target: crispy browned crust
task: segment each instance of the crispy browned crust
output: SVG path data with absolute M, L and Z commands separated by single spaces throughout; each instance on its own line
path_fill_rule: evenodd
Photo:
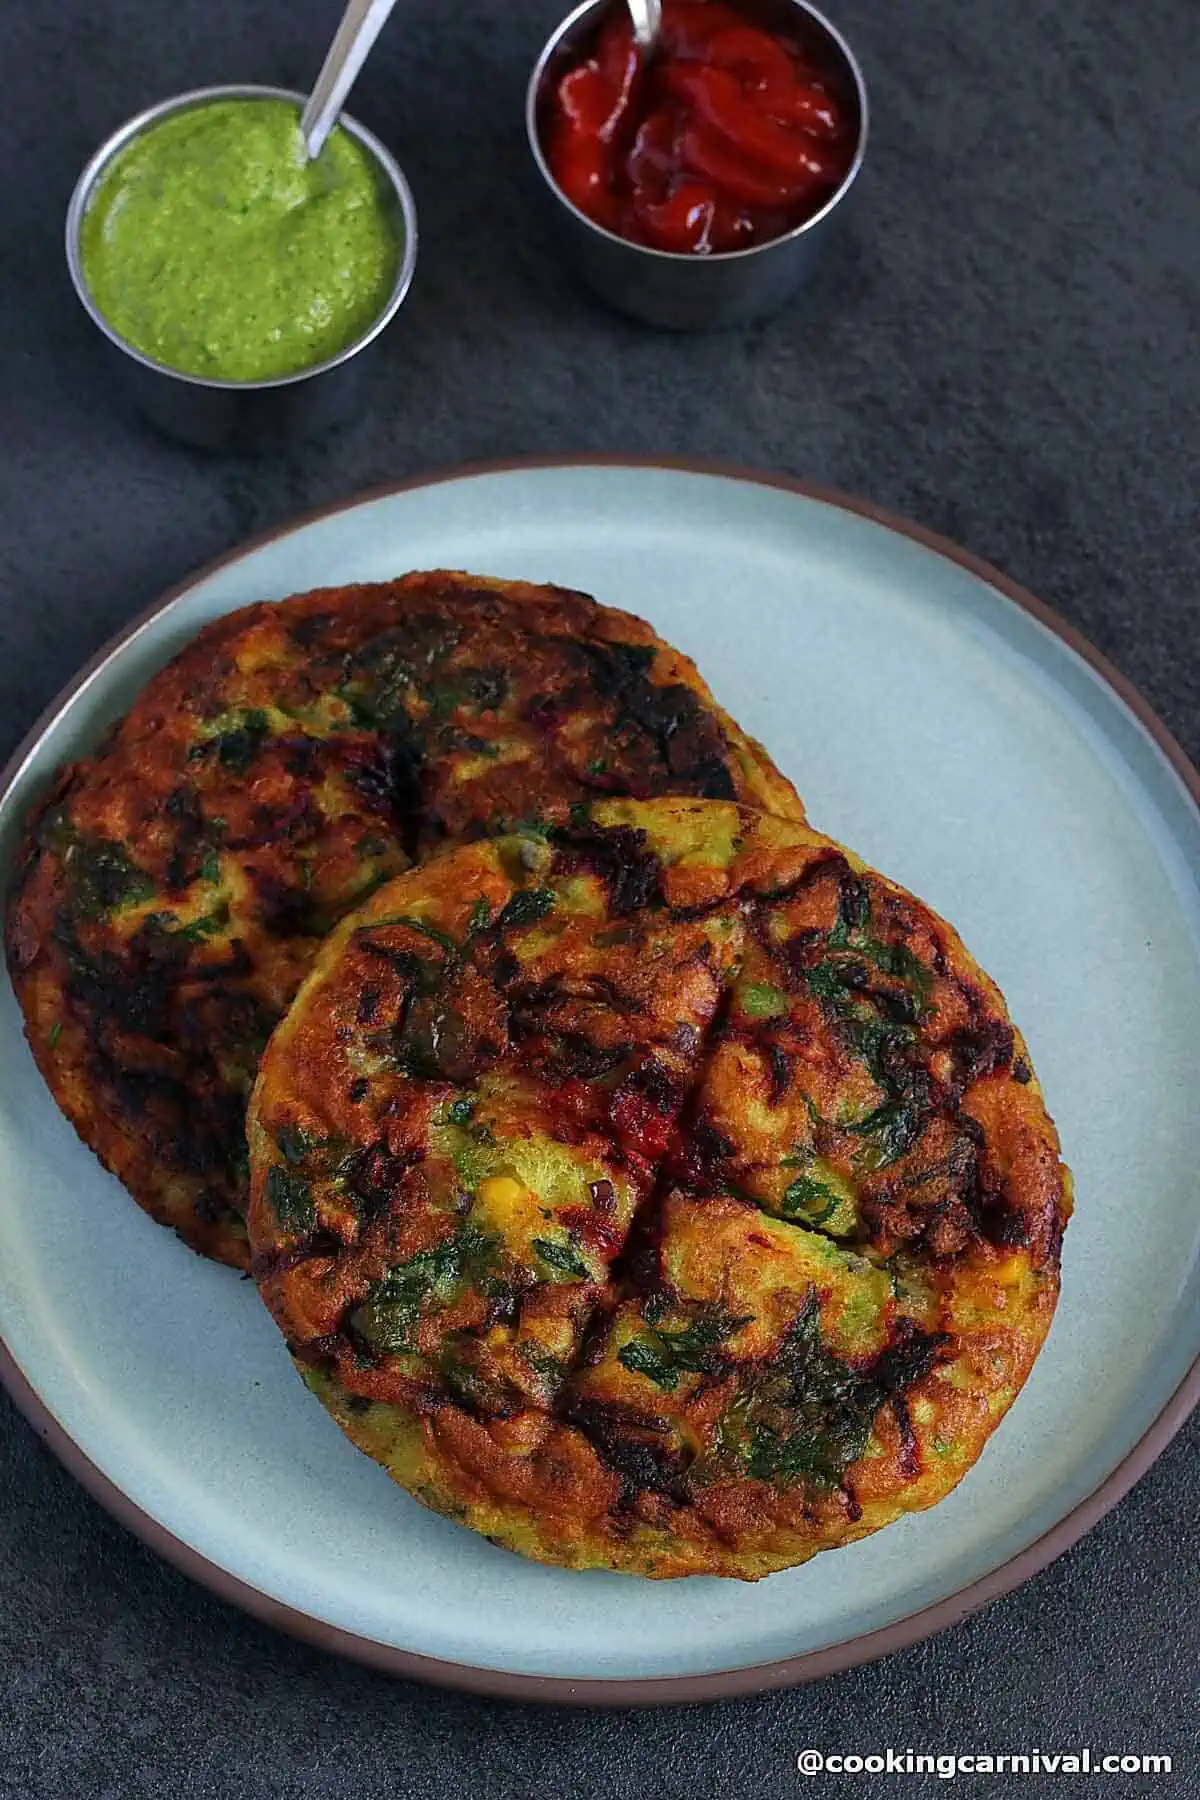
M 7 956 L 38 1065 L 68 1119 L 146 1210 L 210 1257 L 246 1265 L 244 1108 L 262 1048 L 330 927 L 377 884 L 444 845 L 594 794 L 731 796 L 802 818 L 795 791 L 715 703 L 694 667 L 639 620 L 571 591 L 441 571 L 247 607 L 210 625 L 152 681 L 97 754 L 65 771 L 33 820 L 7 918 Z
M 997 991 L 943 920 L 839 846 L 802 825 L 713 801 L 606 802 L 571 809 L 551 829 L 463 846 L 388 884 L 337 928 L 267 1050 L 249 1112 L 254 1274 L 306 1377 L 350 1436 L 424 1503 L 540 1561 L 660 1576 L 706 1573 L 754 1578 L 860 1536 L 943 1497 L 971 1465 L 1026 1378 L 1054 1314 L 1070 1183 L 1028 1056 Z

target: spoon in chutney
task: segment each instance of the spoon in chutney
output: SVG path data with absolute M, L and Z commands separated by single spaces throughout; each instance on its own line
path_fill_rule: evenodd
M 352 86 L 395 4 L 395 0 L 349 0 L 301 117 L 300 128 L 309 162 L 316 160 L 336 122 Z M 660 10 L 659 0 L 637 0 L 637 5 Z

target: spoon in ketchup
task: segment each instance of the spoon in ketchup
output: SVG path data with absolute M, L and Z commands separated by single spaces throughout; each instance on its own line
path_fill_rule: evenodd
M 647 55 L 651 54 L 657 46 L 662 24 L 662 0 L 626 0 L 633 24 L 634 40 L 640 50 Z

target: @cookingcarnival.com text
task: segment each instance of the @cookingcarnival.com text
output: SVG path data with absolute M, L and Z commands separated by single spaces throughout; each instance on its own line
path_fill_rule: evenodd
M 1156 1775 L 1173 1773 L 1173 1763 L 1170 1754 L 1153 1752 L 1093 1752 L 1089 1747 L 1062 1751 L 1036 1749 L 1013 1752 L 971 1751 L 924 1751 L 911 1748 L 888 1748 L 873 1752 L 826 1752 L 812 1748 L 799 1751 L 795 1759 L 798 1773 L 805 1776 L 844 1774 L 932 1775 L 948 1782 L 960 1775 L 989 1774 L 1014 1776 L 1035 1775 Z

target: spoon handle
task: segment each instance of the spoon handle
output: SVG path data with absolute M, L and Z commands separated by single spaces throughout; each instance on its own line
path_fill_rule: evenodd
M 396 0 L 348 0 L 343 16 L 302 115 L 300 127 L 309 160 L 316 160 L 341 111 L 347 96 Z
M 635 42 L 645 50 L 654 49 L 661 29 L 662 7 L 661 0 L 626 0 L 633 21 Z

